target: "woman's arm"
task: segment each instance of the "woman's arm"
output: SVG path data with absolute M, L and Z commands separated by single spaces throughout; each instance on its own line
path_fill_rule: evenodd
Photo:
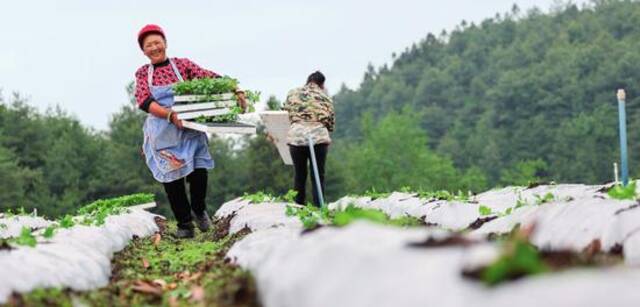
M 137 103 L 138 108 L 146 112 L 149 112 L 149 106 L 153 99 L 148 84 L 148 82 L 147 75 L 148 77 L 147 64 L 136 71 L 135 76 L 136 80 L 135 89 L 134 95 Z
M 149 108 L 149 113 L 157 117 L 162 118 L 169 121 L 175 125 L 180 129 L 184 128 L 183 127 L 182 120 L 179 120 L 176 113 L 168 109 L 163 107 L 156 102 L 154 101 L 150 103 Z
M 333 103 L 330 98 L 328 99 L 330 100 L 321 102 L 321 104 L 323 111 L 323 123 L 328 130 L 328 131 L 333 132 L 335 128 L 335 113 L 333 105 Z

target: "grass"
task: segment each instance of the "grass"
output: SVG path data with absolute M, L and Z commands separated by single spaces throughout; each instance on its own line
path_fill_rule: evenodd
M 213 239 L 214 230 L 204 233 L 198 233 L 194 239 L 178 240 L 168 235 L 177 229 L 174 221 L 166 225 L 166 230 L 149 238 L 134 239 L 128 247 L 116 254 L 112 262 L 112 274 L 111 281 L 107 287 L 87 292 L 77 292 L 66 289 L 40 289 L 24 295 L 14 295 L 9 305 L 43 306 L 41 305 L 68 306 L 83 304 L 90 306 L 144 306 L 151 305 L 176 306 L 257 306 L 255 285 L 249 273 L 226 262 L 224 256 L 233 243 L 240 239 L 242 235 L 229 236 L 217 241 Z

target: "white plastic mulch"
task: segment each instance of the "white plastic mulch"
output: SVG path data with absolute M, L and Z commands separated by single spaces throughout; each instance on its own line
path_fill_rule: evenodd
M 485 192 L 472 198 L 470 202 L 425 200 L 408 193 L 394 193 L 385 199 L 353 198 L 346 197 L 328 206 L 333 209 L 343 208 L 349 204 L 365 208 L 378 208 L 393 217 L 410 215 L 440 227 L 411 229 L 377 225 L 366 222 L 358 222 L 343 228 L 327 227 L 301 235 L 302 226 L 295 217 L 287 217 L 284 213 L 286 205 L 281 203 L 250 204 L 238 199 L 224 205 L 215 216 L 221 217 L 236 213 L 231 222 L 232 233 L 248 226 L 253 232 L 235 244 L 226 256 L 234 262 L 251 271 L 256 279 L 261 300 L 265 306 L 512 306 L 638 306 L 640 299 L 637 283 L 640 276 L 640 240 L 640 207 L 635 207 L 636 201 L 613 200 L 599 191 L 603 186 L 567 185 L 549 185 L 529 189 L 512 187 Z M 478 218 L 497 217 L 466 233 L 467 238 L 485 242 L 488 234 L 508 233 L 516 224 L 536 224 L 532 243 L 543 249 L 581 251 L 595 240 L 599 240 L 604 251 L 623 246 L 625 264 L 609 268 L 575 269 L 526 278 L 490 288 L 461 276 L 463 268 L 492 261 L 496 254 L 496 245 L 488 242 L 465 247 L 417 248 L 408 245 L 428 238 L 447 237 L 453 232 L 466 229 Z M 481 216 L 478 209 L 481 205 L 491 208 L 493 215 Z M 537 204 L 547 193 L 553 193 L 554 201 Z M 525 205 L 515 209 L 518 202 Z M 511 214 L 503 214 L 511 207 Z
M 0 304 L 5 303 L 12 292 L 24 293 L 38 288 L 65 287 L 81 291 L 102 287 L 108 284 L 111 271 L 110 261 L 114 253 L 123 249 L 134 236 L 141 237 L 146 237 L 158 231 L 154 218 L 158 216 L 141 209 L 130 209 L 127 213 L 107 217 L 104 226 L 89 226 L 77 225 L 68 229 L 58 228 L 53 238 L 49 240 L 40 239 L 36 247 L 27 247 L 19 246 L 11 250 L 0 250 Z M 8 226 L 0 231 L 0 236 L 5 238 L 18 236 L 23 226 L 35 228 L 47 227 L 51 222 L 38 217 L 13 216 L 15 217 L 0 218 L 0 223 Z

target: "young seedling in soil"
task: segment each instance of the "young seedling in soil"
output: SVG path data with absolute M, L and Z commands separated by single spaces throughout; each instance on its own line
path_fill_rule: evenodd
M 10 208 L 5 212 L 4 213 L 0 213 L 2 217 L 7 218 L 17 216 L 37 216 L 37 211 L 35 211 L 35 210 L 30 213 L 28 213 L 24 207 L 18 207 L 15 212 Z
M 636 181 L 631 181 L 627 186 L 617 185 L 611 188 L 607 191 L 608 196 L 614 199 L 624 200 L 628 199 L 633 200 L 637 198 L 636 191 Z
M 273 202 L 284 202 L 293 203 L 296 196 L 297 192 L 293 190 L 289 190 L 286 194 L 278 197 L 273 196 L 272 194 L 261 191 L 251 194 L 245 192 L 241 199 L 247 200 L 251 203 L 258 204 L 256 203 Z
M 73 222 L 73 217 L 70 215 L 66 215 L 59 221 L 60 227 L 65 228 L 70 228 L 74 226 L 75 224 L 74 220 Z
M 365 220 L 380 224 L 404 227 L 416 226 L 423 225 L 423 222 L 413 217 L 408 216 L 392 219 L 381 210 L 358 208 L 350 204 L 344 211 L 339 211 L 335 212 L 331 224 L 340 227 L 345 226 L 356 220 Z
M 550 192 L 549 192 L 544 195 L 545 196 L 541 196 L 538 194 L 534 194 L 534 196 L 536 199 L 536 205 L 542 205 L 542 204 L 554 201 L 556 199 L 555 195 Z
M 54 224 L 49 226 L 44 230 L 44 231 L 42 235 L 45 239 L 51 239 L 54 235 L 57 227 L 58 226 Z
M 78 215 L 82 215 L 82 224 L 99 226 L 104 224 L 105 220 L 108 216 L 121 214 L 126 211 L 127 207 L 154 202 L 154 194 L 139 193 L 108 199 L 103 199 L 95 201 L 77 210 Z
M 107 217 L 111 215 L 116 215 L 124 212 L 127 207 L 135 205 L 149 203 L 154 201 L 154 194 L 144 194 L 141 193 L 109 199 L 95 201 L 77 210 L 78 216 L 74 221 L 74 216 L 66 215 L 61 219 L 53 223 L 44 229 L 40 236 L 46 239 L 52 239 L 57 228 L 73 228 L 77 223 L 77 219 L 81 224 L 99 226 L 104 224 Z M 33 246 L 37 243 L 36 237 L 31 229 L 23 228 L 20 237 L 13 242 L 20 245 Z
M 365 191 L 365 192 L 362 196 L 366 197 L 370 197 L 372 200 L 386 198 L 390 196 L 392 194 L 388 192 L 380 192 L 376 191 L 375 187 L 373 187 L 369 190 Z
M 34 247 L 37 245 L 37 241 L 30 228 L 25 226 L 24 228 L 23 226 L 19 237 L 17 237 L 14 241 L 16 244 L 24 246 Z
M 493 213 L 492 209 L 486 206 L 482 205 L 478 207 L 479 214 L 482 216 L 487 216 L 493 214 Z
M 406 193 L 417 194 L 418 198 L 429 200 L 436 200 L 459 201 L 464 202 L 469 201 L 469 196 L 472 192 L 463 193 L 460 189 L 457 193 L 453 193 L 446 190 L 434 191 L 425 191 L 421 189 L 415 190 L 408 186 L 400 188 L 400 191 Z
M 243 200 L 247 200 L 251 203 L 255 204 L 267 202 L 275 202 L 276 198 L 270 194 L 262 191 L 258 191 L 258 192 L 251 194 L 245 192 L 243 196 L 242 197 Z
M 600 240 L 595 240 L 580 253 L 569 251 L 541 251 L 529 242 L 535 228 L 534 224 L 521 229 L 518 224 L 507 237 L 499 241 L 501 248 L 501 255 L 492 263 L 484 267 L 463 271 L 463 275 L 470 278 L 479 280 L 490 286 L 494 286 L 509 281 L 543 273 L 554 272 L 574 267 L 591 266 L 609 266 L 621 263 L 622 259 L 619 255 L 601 252 Z
M 389 218 L 383 211 L 375 209 L 365 209 L 356 207 L 350 203 L 344 210 L 331 211 L 325 208 L 321 209 L 310 204 L 306 206 L 287 206 L 286 211 L 287 216 L 297 216 L 303 224 L 305 229 L 314 229 L 320 226 L 325 225 L 341 227 L 345 226 L 357 220 L 365 220 L 380 224 L 407 227 L 424 225 L 424 222 L 416 218 L 408 216 L 394 219 Z

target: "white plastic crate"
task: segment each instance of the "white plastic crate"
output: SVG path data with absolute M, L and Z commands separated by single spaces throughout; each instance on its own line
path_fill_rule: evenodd
M 178 95 L 174 96 L 174 101 L 176 104 L 181 103 L 190 102 L 213 101 L 219 101 L 234 100 L 235 94 L 231 93 L 224 93 L 226 94 L 206 95 Z
M 201 110 L 206 110 L 220 108 L 231 108 L 237 105 L 237 102 L 233 100 L 228 100 L 224 101 L 214 101 L 197 103 L 187 104 L 177 104 L 171 107 L 172 110 L 176 112 L 183 112 Z
M 186 112 L 181 112 L 177 114 L 178 119 L 183 120 L 195 119 L 202 116 L 207 117 L 215 116 L 224 115 L 231 113 L 231 110 L 228 108 L 220 108 L 216 109 L 202 110 Z
M 207 133 L 216 134 L 256 134 L 256 127 L 253 125 L 239 122 L 227 123 L 200 123 L 189 121 L 183 121 L 183 127 Z

